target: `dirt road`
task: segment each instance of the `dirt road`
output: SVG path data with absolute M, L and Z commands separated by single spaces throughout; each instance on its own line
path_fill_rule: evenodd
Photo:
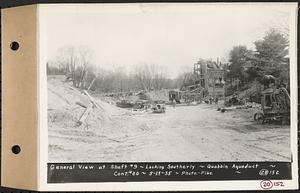
M 49 161 L 64 161 L 115 162 L 130 161 L 134 162 L 141 161 L 207 161 L 290 161 L 290 126 L 272 125 L 267 124 L 261 125 L 253 122 L 252 113 L 247 112 L 247 110 L 234 110 L 223 113 L 216 111 L 216 105 L 201 104 L 196 106 L 177 106 L 174 108 L 168 105 L 166 113 L 162 114 L 154 114 L 150 112 L 136 112 L 124 114 L 116 114 L 111 119 L 118 120 L 122 127 L 140 127 L 140 132 L 133 133 L 129 133 L 120 137 L 112 137 L 105 135 L 96 134 L 90 131 L 78 131 L 71 133 L 71 131 L 67 131 L 58 135 L 58 130 L 49 129 Z
M 243 110 L 223 113 L 216 111 L 215 107 L 203 104 L 196 106 L 182 106 L 174 108 L 169 107 L 166 114 L 149 114 L 145 116 L 141 116 L 153 129 L 145 135 L 126 140 L 125 144 L 131 145 L 137 148 L 135 151 L 122 153 L 122 160 L 133 161 L 137 160 L 144 161 L 222 161 L 254 161 L 289 160 L 289 127 L 276 126 L 272 125 L 258 125 L 243 115 Z

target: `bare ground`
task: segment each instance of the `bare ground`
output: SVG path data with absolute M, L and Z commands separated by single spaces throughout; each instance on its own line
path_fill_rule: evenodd
M 89 115 L 84 124 L 78 127 L 76 123 L 84 109 L 75 103 L 79 101 L 84 104 L 88 104 L 89 100 L 79 91 L 73 88 L 69 84 L 64 82 L 64 77 L 55 76 L 48 78 L 48 133 L 49 145 L 48 154 L 50 162 L 117 162 L 159 161 L 163 162 L 178 161 L 290 161 L 290 126 L 258 124 L 253 121 L 253 115 L 256 109 L 233 109 L 222 113 L 216 110 L 218 106 L 205 104 L 186 106 L 182 105 L 174 107 L 168 106 L 165 114 L 155 114 L 144 111 L 133 111 L 119 108 L 99 98 L 97 100 L 101 108 L 94 108 Z
M 99 125 L 99 127 L 93 129 L 81 127 L 77 128 L 49 127 L 49 161 L 83 161 L 92 162 L 141 161 L 290 161 L 289 126 L 273 125 L 261 125 L 254 123 L 246 110 L 235 110 L 223 113 L 216 111 L 216 106 L 211 106 L 206 104 L 202 104 L 197 106 L 186 106 L 168 107 L 166 114 L 154 114 L 150 112 L 132 112 L 117 114 L 112 116 L 113 121 L 111 126 Z M 112 132 L 108 134 L 107 129 L 119 130 L 123 133 L 119 135 Z M 126 129 L 132 132 L 127 133 L 122 130 Z

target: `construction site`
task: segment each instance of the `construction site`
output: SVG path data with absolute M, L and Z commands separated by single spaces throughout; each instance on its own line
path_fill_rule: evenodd
M 84 89 L 77 88 L 72 85 L 69 77 L 62 75 L 48 75 L 48 130 L 49 142 L 48 153 L 50 162 L 68 161 L 93 162 L 115 162 L 162 161 L 166 162 L 173 161 L 264 161 L 291 161 L 290 146 L 290 100 L 288 90 L 277 85 L 274 76 L 265 76 L 262 82 L 249 84 L 245 90 L 227 94 L 226 67 L 218 62 L 213 65 L 197 61 L 191 68 L 192 73 L 183 78 L 180 87 L 174 88 L 149 89 L 145 88 L 138 91 L 122 92 L 112 92 L 100 93 L 92 89 L 94 80 Z

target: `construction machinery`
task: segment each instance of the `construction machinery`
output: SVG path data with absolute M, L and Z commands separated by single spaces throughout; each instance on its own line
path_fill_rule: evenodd
M 223 97 L 225 93 L 224 84 L 225 83 L 224 78 L 224 69 L 221 68 L 219 62 L 206 62 L 200 59 L 194 66 L 193 72 L 185 74 L 180 90 L 171 90 L 169 93 L 169 100 L 172 102 L 176 101 L 177 104 L 183 102 L 188 104 L 188 105 L 192 102 L 200 103 L 209 96 L 215 100 L 218 98 Z
M 153 113 L 165 113 L 165 111 L 166 109 L 164 104 L 162 103 L 158 103 L 154 105 L 151 109 Z
M 180 101 L 181 99 L 181 94 L 180 90 L 176 89 L 174 90 L 170 90 L 169 93 L 169 101 L 178 103 L 182 102 Z
M 172 102 L 181 103 L 185 103 L 189 105 L 192 101 L 193 102 L 201 103 L 204 97 L 207 96 L 207 91 L 202 87 L 198 84 L 193 84 L 195 85 L 192 85 L 181 88 L 181 90 L 173 90 L 169 91 L 169 100 Z
M 122 101 L 118 101 L 116 104 L 117 107 L 124 108 L 130 108 L 134 107 L 134 103 L 127 100 L 120 100 Z
M 283 88 L 268 88 L 263 91 L 262 90 L 261 103 L 261 111 L 258 112 L 254 114 L 254 120 L 259 123 L 263 124 L 264 123 L 269 122 L 269 123 L 273 121 L 280 122 L 283 124 L 285 124 L 289 123 L 290 117 L 290 97 L 288 92 L 285 88 L 281 87 Z

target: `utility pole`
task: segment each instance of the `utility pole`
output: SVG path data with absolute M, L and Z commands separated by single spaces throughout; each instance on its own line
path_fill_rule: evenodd
M 223 91 L 224 94 L 223 94 L 223 98 L 224 98 L 224 105 L 226 100 L 226 80 L 225 80 L 225 74 L 223 75 L 224 85 L 223 85 L 224 88 L 223 88 L 224 91 Z M 225 72 L 224 72 L 225 73 Z
M 213 97 L 215 100 L 215 87 L 216 81 L 215 76 L 213 76 Z

